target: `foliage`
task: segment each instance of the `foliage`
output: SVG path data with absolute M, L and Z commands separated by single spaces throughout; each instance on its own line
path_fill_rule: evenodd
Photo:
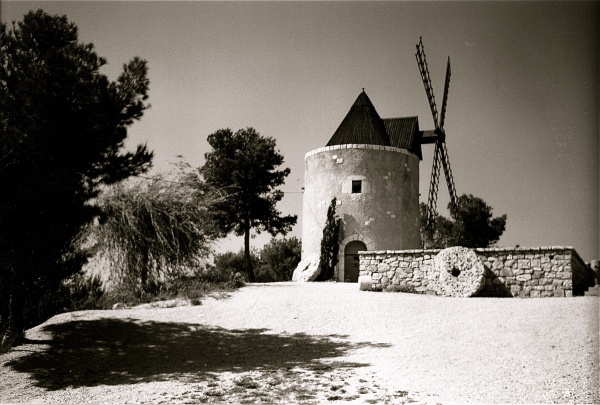
M 208 213 L 211 205 L 221 197 L 208 193 L 200 178 L 199 173 L 182 160 L 174 165 L 174 170 L 159 174 L 152 178 L 139 179 L 128 184 L 120 183 L 109 188 L 99 196 L 98 204 L 103 212 L 97 224 L 88 226 L 85 238 L 94 242 L 94 251 L 109 260 L 111 270 L 126 287 L 144 294 L 156 295 L 162 280 L 178 276 L 200 265 L 200 260 L 208 256 L 211 244 L 217 234 L 213 223 Z
M 84 252 L 70 253 L 70 245 L 81 226 L 89 222 L 97 213 L 92 201 L 102 185 L 114 183 L 130 176 L 148 171 L 153 155 L 145 146 L 138 146 L 134 153 L 121 153 L 129 126 L 141 117 L 147 107 L 149 85 L 146 62 L 136 57 L 126 65 L 114 83 L 98 71 L 107 61 L 95 53 L 93 45 L 79 43 L 77 27 L 64 16 L 51 16 L 39 10 L 30 12 L 10 29 L 3 23 L 0 29 L 0 196 L 0 330 L 1 346 L 5 349 L 23 336 L 26 306 L 33 306 L 46 293 L 56 291 L 62 280 L 79 271 L 86 258 Z
M 244 249 L 237 252 L 227 252 L 214 255 L 214 271 L 211 276 L 216 280 L 231 279 L 237 277 L 245 273 L 246 261 Z M 259 256 L 257 252 L 251 250 L 250 255 L 253 267 L 259 263 Z
M 335 267 L 338 261 L 338 255 L 340 235 L 341 225 L 341 219 L 336 216 L 336 198 L 334 197 L 331 202 L 327 212 L 327 217 L 325 226 L 323 230 L 323 236 L 321 242 L 320 261 L 321 271 L 316 281 L 327 281 L 333 279 Z
M 275 148 L 276 144 L 274 138 L 262 136 L 252 128 L 245 128 L 234 133 L 229 129 L 221 129 L 208 136 L 208 142 L 214 150 L 205 154 L 206 162 L 200 170 L 208 186 L 227 192 L 229 197 L 213 205 L 211 211 L 223 235 L 233 232 L 239 236 L 244 235 L 244 245 L 245 269 L 249 283 L 255 280 L 250 251 L 250 233 L 252 229 L 259 233 L 266 231 L 274 236 L 280 233 L 285 235 L 296 222 L 297 217 L 292 215 L 284 216 L 276 209 L 276 203 L 282 199 L 284 193 L 276 188 L 282 185 L 290 172 L 290 168 L 276 170 L 284 162 L 283 157 Z
M 459 197 L 459 210 L 451 214 L 452 221 L 440 215 L 436 216 L 435 228 L 431 230 L 426 228 L 426 205 L 422 203 L 420 207 L 421 211 L 421 233 L 424 247 L 431 248 L 443 248 L 453 246 L 461 246 L 470 248 L 487 247 L 491 246 L 499 240 L 506 227 L 506 214 L 499 217 L 492 218 L 492 208 L 481 199 L 470 194 L 464 194 Z
M 213 267 L 209 266 L 205 268 L 198 268 L 191 274 L 185 274 L 175 275 L 165 280 L 158 282 L 155 293 L 150 294 L 137 290 L 137 291 L 122 285 L 112 290 L 107 291 L 95 305 L 104 309 L 111 309 L 114 304 L 121 303 L 127 306 L 132 306 L 147 303 L 169 300 L 179 298 L 188 299 L 192 305 L 198 305 L 203 297 L 209 294 L 217 292 L 229 292 L 243 286 L 243 282 L 238 278 L 234 277 L 222 277 Z
M 288 281 L 292 279 L 293 272 L 300 261 L 301 257 L 301 241 L 295 237 L 289 238 L 284 238 L 280 239 L 272 238 L 270 242 L 262 248 L 259 255 L 260 261 L 256 273 L 256 281 L 261 282 Z

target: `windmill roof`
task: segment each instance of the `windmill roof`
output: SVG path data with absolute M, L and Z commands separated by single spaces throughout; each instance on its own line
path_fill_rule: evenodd
M 422 160 L 421 143 L 418 135 L 419 129 L 418 117 L 414 117 L 388 118 L 383 120 L 388 136 L 390 140 L 391 146 L 406 149 L 417 155 Z
M 359 95 L 340 125 L 327 144 L 327 146 L 346 144 L 369 144 L 391 146 L 384 123 L 364 90 Z
M 329 141 L 326 146 L 349 144 L 367 144 L 398 147 L 412 152 L 422 159 L 419 131 L 418 118 L 413 117 L 382 119 L 377 112 L 370 99 L 363 90 L 359 95 L 347 114 Z

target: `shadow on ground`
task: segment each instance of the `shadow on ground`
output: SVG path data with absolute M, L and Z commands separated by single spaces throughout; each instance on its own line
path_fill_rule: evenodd
M 53 340 L 37 341 L 50 346 L 46 349 L 13 360 L 5 364 L 16 371 L 31 374 L 37 386 L 52 390 L 83 386 L 128 384 L 137 382 L 174 380 L 195 382 L 208 379 L 212 374 L 226 371 L 239 372 L 258 370 L 283 370 L 298 367 L 312 369 L 323 367 L 345 369 L 366 366 L 367 364 L 341 362 L 327 363 L 323 361 L 344 355 L 350 350 L 366 346 L 389 347 L 385 344 L 357 343 L 343 342 L 344 336 L 316 337 L 303 334 L 285 335 L 269 334 L 265 329 L 231 330 L 184 323 L 144 322 L 136 320 L 103 319 L 88 321 L 75 321 L 45 326 L 44 330 L 53 334 Z M 29 340 L 29 344 L 35 344 L 36 340 Z

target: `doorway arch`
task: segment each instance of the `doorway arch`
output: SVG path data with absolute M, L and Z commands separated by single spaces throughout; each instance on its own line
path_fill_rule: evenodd
M 359 240 L 355 240 L 350 242 L 345 245 L 344 254 L 344 282 L 358 282 L 359 272 L 359 257 L 358 252 L 367 250 L 365 243 Z

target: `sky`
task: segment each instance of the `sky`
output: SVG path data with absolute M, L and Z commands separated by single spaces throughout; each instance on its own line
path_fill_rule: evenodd
M 451 58 L 452 72 L 446 118 L 447 148 L 458 195 L 473 194 L 492 206 L 494 216 L 507 214 L 507 227 L 497 246 L 573 246 L 585 261 L 600 258 L 599 167 L 599 16 L 600 2 L 449 1 L 383 2 L 324 2 L 82 1 L 60 2 L 1 1 L 2 22 L 18 21 L 31 9 L 41 8 L 51 14 L 65 15 L 79 27 L 79 40 L 94 44 L 96 52 L 109 60 L 102 72 L 114 81 L 125 63 L 135 56 L 148 60 L 151 108 L 129 129 L 128 149 L 145 142 L 155 153 L 153 174 L 181 155 L 194 167 L 201 166 L 210 147 L 205 139 L 217 129 L 254 127 L 260 134 L 274 138 L 291 172 L 283 188 L 285 196 L 278 206 L 282 213 L 298 215 L 298 223 L 288 236 L 301 236 L 305 152 L 325 146 L 364 87 L 381 118 L 418 116 L 421 129 L 433 129 L 433 121 L 415 58 L 415 46 L 422 36 L 438 108 L 441 104 L 447 57 Z M 420 199 L 426 203 L 434 149 L 426 144 L 420 168 Z M 238 250 L 244 246 L 241 238 L 229 237 L 216 244 L 217 251 Z M 441 177 L 438 208 L 447 217 L 448 193 Z M 259 248 L 270 239 L 270 235 L 259 235 L 250 243 Z

